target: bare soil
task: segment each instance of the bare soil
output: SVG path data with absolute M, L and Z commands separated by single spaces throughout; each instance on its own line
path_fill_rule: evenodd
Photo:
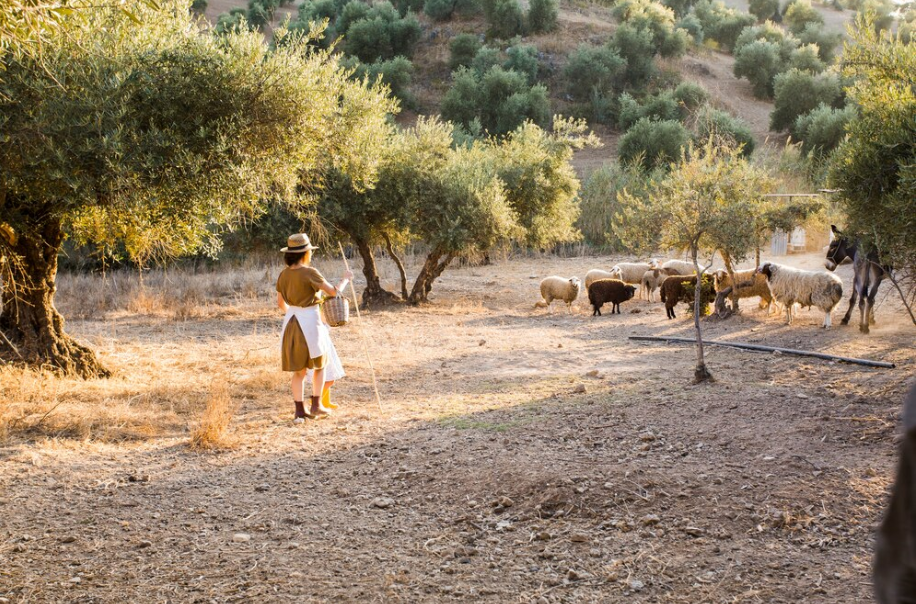
M 534 310 L 539 279 L 549 274 L 580 275 L 618 259 L 541 257 L 446 271 L 426 307 L 373 310 L 332 334 L 350 375 L 334 388 L 341 407 L 333 418 L 294 426 L 286 379 L 277 366 L 279 316 L 271 304 L 278 265 L 265 266 L 256 292 L 230 292 L 181 319 L 155 311 L 115 310 L 69 323 L 69 330 L 95 346 L 116 376 L 107 381 L 46 380 L 41 389 L 55 403 L 30 434 L 11 433 L 0 451 L 0 599 L 16 602 L 228 602 L 232 601 L 487 602 L 868 602 L 872 535 L 893 473 L 895 427 L 906 381 L 915 373 L 914 328 L 884 293 L 872 335 L 862 336 L 853 326 L 822 330 L 820 312 L 803 310 L 792 327 L 745 300 L 742 314 L 725 321 L 704 321 L 706 338 L 741 340 L 892 361 L 897 369 L 874 369 L 803 358 L 708 348 L 707 359 L 715 384 L 691 385 L 694 351 L 688 346 L 634 343 L 628 335 L 693 335 L 692 322 L 680 305 L 677 320 L 667 320 L 661 303 L 626 302 L 621 315 L 593 317 L 581 297 L 571 312 Z M 82 405 L 128 406 L 138 414 L 157 408 L 163 417 L 125 440 L 103 438 L 100 426 L 83 438 L 40 429 Z M 215 380 L 225 383 L 237 407 L 234 423 L 235 449 L 203 454 L 188 449 L 189 432 Z M 377 408 L 360 330 L 367 336 L 383 399 Z M 798 266 L 817 267 L 820 253 L 782 259 Z M 65 288 L 61 307 L 77 307 L 79 291 Z M 328 276 L 340 273 L 339 262 L 318 263 Z M 849 287 L 849 266 L 838 271 Z

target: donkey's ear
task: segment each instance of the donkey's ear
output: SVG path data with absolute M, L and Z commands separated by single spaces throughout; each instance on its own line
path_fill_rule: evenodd
M 831 232 L 837 235 L 841 234 L 839 230 L 836 226 L 837 225 L 831 225 Z

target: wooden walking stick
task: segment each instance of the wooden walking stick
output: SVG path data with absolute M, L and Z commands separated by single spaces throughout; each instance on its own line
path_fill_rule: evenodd
M 367 360 L 370 368 L 375 396 L 378 408 L 382 411 L 381 401 L 377 383 L 376 376 L 369 349 L 368 340 L 362 328 L 358 301 L 352 278 L 350 281 L 350 287 L 359 325 L 357 329 L 361 335 Z M 339 247 L 346 270 L 349 271 L 349 266 L 341 243 L 338 242 Z

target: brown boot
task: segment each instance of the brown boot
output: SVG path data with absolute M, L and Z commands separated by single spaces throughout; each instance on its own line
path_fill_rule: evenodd
M 321 396 L 311 396 L 311 405 L 309 413 L 313 418 L 320 418 L 327 417 L 328 413 L 321 408 L 320 402 Z

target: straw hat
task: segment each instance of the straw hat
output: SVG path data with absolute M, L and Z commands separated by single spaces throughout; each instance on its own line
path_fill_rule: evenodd
M 307 235 L 303 233 L 298 233 L 293 235 L 289 236 L 287 243 L 287 247 L 281 248 L 280 253 L 293 252 L 302 252 L 319 248 L 315 246 L 312 246 Z

